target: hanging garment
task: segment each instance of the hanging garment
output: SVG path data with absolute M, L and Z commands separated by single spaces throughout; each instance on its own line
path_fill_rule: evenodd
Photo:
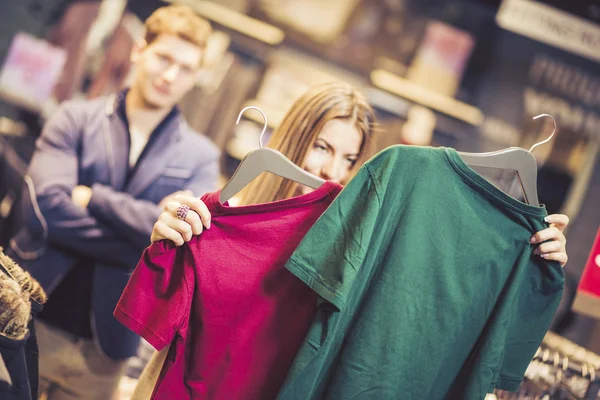
M 54 88 L 54 95 L 59 103 L 70 98 L 78 92 L 84 78 L 87 60 L 86 45 L 90 29 L 97 17 L 101 6 L 101 1 L 80 1 L 72 3 L 68 6 L 57 25 L 50 30 L 48 34 L 48 39 L 51 43 L 64 49 L 67 54 L 67 59 L 60 78 Z
M 495 388 L 512 390 L 518 387 L 526 368 L 540 343 L 561 297 L 564 279 L 561 266 L 532 254 L 535 247 L 528 242 L 534 233 L 547 227 L 545 208 L 526 205 L 503 193 L 465 164 L 454 149 L 400 146 L 394 146 L 383 151 L 366 163 L 307 234 L 285 267 L 315 290 L 328 306 L 321 306 L 278 397 L 283 400 L 342 399 L 429 399 L 481 400 Z
M 34 322 L 36 316 L 42 309 L 47 297 L 40 285 L 26 272 L 10 258 L 4 254 L 0 246 L 0 289 L 1 295 L 0 308 L 2 312 L 2 332 L 7 327 L 6 322 L 12 320 L 12 334 L 0 333 L 0 372 L 8 373 L 9 377 L 0 378 L 0 399 L 30 400 L 38 398 L 38 357 L 39 353 Z M 21 333 L 15 335 L 14 328 L 18 310 L 26 311 L 26 316 L 22 322 Z
M 0 398 L 26 400 L 31 400 L 31 392 L 28 378 L 29 378 L 25 356 L 25 346 L 28 339 L 27 325 L 31 310 L 28 295 L 22 293 L 21 288 L 18 283 L 9 276 L 0 271 L 0 358 L 8 376 L 0 380 Z
M 593 318 L 600 319 L 600 226 L 599 228 L 594 243 L 590 252 L 580 281 L 578 286 L 577 291 L 573 305 L 573 311 Z
M 340 191 L 341 185 L 327 182 L 309 194 L 265 204 L 237 207 L 230 207 L 219 202 L 219 192 L 207 194 L 202 197 L 212 215 L 211 227 L 178 249 L 166 241 L 156 242 L 145 251 L 115 310 L 115 317 L 130 329 L 143 337 L 159 351 L 170 344 L 170 350 L 153 394 L 153 399 L 213 399 L 274 399 L 314 317 L 317 306 L 317 295 L 284 268 L 284 264 L 304 235 Z
M 82 89 L 82 85 L 87 73 L 87 68 L 90 63 L 89 58 L 99 52 L 104 52 L 104 56 L 98 72 L 92 76 L 87 98 L 97 98 L 121 90 L 131 66 L 130 56 L 135 40 L 125 26 L 125 18 L 132 18 L 133 14 L 127 12 L 123 15 L 123 8 L 118 5 L 124 1 L 105 2 L 96 0 L 92 1 L 77 1 L 69 5 L 58 24 L 49 32 L 48 39 L 51 43 L 64 49 L 67 54 L 67 59 L 60 79 L 53 90 L 58 103 L 70 99 Z M 99 48 L 105 43 L 105 48 Z
M 8 379 L 0 378 L 0 398 L 4 400 L 32 400 L 30 385 L 28 379 L 28 372 L 25 357 L 25 353 L 24 349 L 28 338 L 20 340 L 16 340 L 0 335 L 0 368 L 8 374 Z

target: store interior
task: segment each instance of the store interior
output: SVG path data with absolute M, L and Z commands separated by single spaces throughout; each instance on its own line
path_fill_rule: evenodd
M 143 21 L 157 8 L 170 2 L 187 4 L 214 26 L 201 78 L 179 106 L 191 128 L 208 136 L 221 150 L 222 183 L 226 183 L 246 154 L 264 144 L 293 102 L 309 88 L 322 82 L 343 81 L 365 93 L 380 122 L 371 156 L 395 144 L 454 147 L 458 151 L 484 153 L 511 147 L 529 148 L 553 133 L 551 118 L 533 118 L 541 114 L 551 114 L 558 128 L 552 140 L 533 151 L 538 164 L 538 196 L 550 213 L 564 213 L 571 219 L 566 232 L 569 261 L 564 270 L 566 279 L 564 295 L 546 339 L 529 368 L 520 394 L 552 390 L 573 393 L 579 398 L 598 398 L 600 378 L 590 371 L 600 370 L 600 325 L 590 310 L 572 308 L 586 263 L 600 267 L 600 256 L 591 256 L 600 223 L 600 6 L 593 0 L 545 1 L 511 0 L 183 0 L 108 0 L 100 1 L 30 0 L 1 2 L 0 13 L 0 240 L 5 246 L 12 218 L 10 209 L 20 195 L 22 181 L 43 124 L 63 100 L 103 97 L 127 85 L 133 71 L 128 58 L 134 43 L 143 37 Z M 122 382 L 122 398 L 126 399 L 152 350 L 144 345 Z M 513 172 L 495 177 L 497 186 L 511 194 L 518 186 Z M 260 108 L 267 117 L 266 136 L 259 142 L 264 120 L 258 112 L 248 110 L 237 125 L 238 112 L 249 105 Z M 498 399 L 517 399 L 516 394 L 496 393 Z M 578 46 L 575 31 L 584 36 Z

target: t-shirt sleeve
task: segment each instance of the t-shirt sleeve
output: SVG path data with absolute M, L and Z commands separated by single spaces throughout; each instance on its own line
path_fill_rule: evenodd
M 155 348 L 159 351 L 171 343 L 178 332 L 184 336 L 192 299 L 194 276 L 194 267 L 192 255 L 187 245 L 176 247 L 168 241 L 161 241 L 153 244 L 145 250 L 124 291 L 114 311 L 114 316 L 125 326 L 145 339 Z
M 514 391 L 518 390 L 526 370 L 542 341 L 549 327 L 561 299 L 563 290 L 564 278 L 562 267 L 556 262 L 548 262 L 536 257 L 526 266 L 525 277 L 522 281 L 522 287 L 517 298 L 513 313 L 508 327 L 503 360 L 495 388 L 503 390 Z
M 344 303 L 350 287 L 360 268 L 368 247 L 379 214 L 380 202 L 373 178 L 366 164 L 357 173 L 308 232 L 286 264 L 286 268 L 313 289 L 325 300 L 340 309 Z

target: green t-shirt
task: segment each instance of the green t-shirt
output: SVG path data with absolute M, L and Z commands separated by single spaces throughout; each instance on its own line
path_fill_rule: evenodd
M 526 205 L 505 194 L 466 165 L 454 149 L 404 146 L 394 146 L 379 153 L 362 168 L 306 235 L 286 266 L 322 297 L 315 320 L 279 394 L 279 400 L 342 399 L 378 400 L 399 399 L 431 400 L 440 399 L 482 399 L 495 388 L 510 390 L 518 388 L 526 368 L 545 334 L 562 295 L 564 276 L 560 265 L 531 254 L 535 247 L 528 242 L 533 233 L 549 226 L 542 220 L 547 214 L 545 208 Z

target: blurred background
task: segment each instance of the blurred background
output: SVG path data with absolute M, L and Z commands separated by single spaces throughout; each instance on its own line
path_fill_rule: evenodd
M 571 311 L 573 297 L 600 224 L 600 164 L 597 157 L 600 140 L 600 2 L 596 0 L 308 0 L 234 0 L 212 1 L 189 0 L 172 2 L 189 4 L 216 28 L 209 44 L 206 72 L 180 106 L 191 126 L 210 137 L 223 151 L 224 182 L 246 153 L 256 148 L 263 122 L 250 113 L 236 126 L 237 113 L 248 104 L 260 107 L 267 115 L 270 132 L 294 100 L 314 84 L 340 79 L 357 87 L 367 95 L 382 124 L 374 152 L 394 144 L 449 146 L 467 152 L 488 152 L 514 146 L 527 148 L 548 136 L 550 129 L 543 119 L 533 121 L 532 117 L 545 112 L 555 118 L 559 128 L 551 142 L 534 150 L 539 164 L 538 189 L 541 202 L 546 204 L 549 213 L 566 213 L 571 219 L 567 234 L 570 259 L 566 269 L 567 289 L 552 331 L 593 352 L 600 352 L 600 328 L 593 319 Z M 126 85 L 131 71 L 129 56 L 134 42 L 143 37 L 143 20 L 166 2 L 155 0 L 112 0 L 84 1 L 50 0 L 7 0 L 0 3 L 0 236 L 10 222 L 12 206 L 18 197 L 23 177 L 41 127 L 60 102 L 73 98 L 93 98 L 111 93 Z

